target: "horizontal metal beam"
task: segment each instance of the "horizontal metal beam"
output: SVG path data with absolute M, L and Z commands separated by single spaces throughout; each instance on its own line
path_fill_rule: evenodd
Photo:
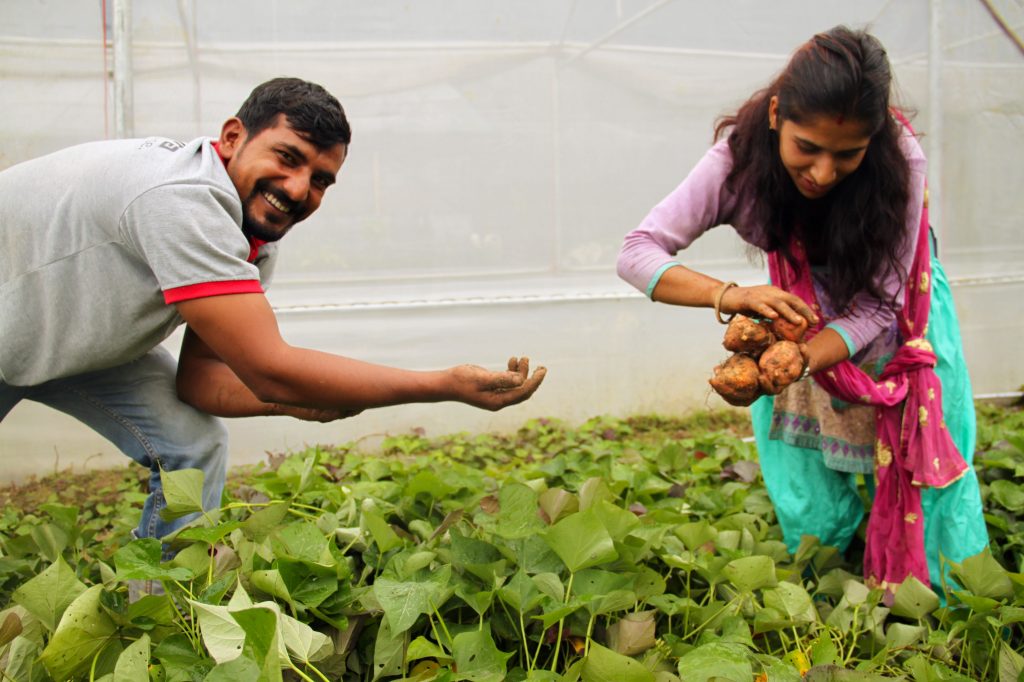
M 607 291 L 603 292 L 586 292 L 523 294 L 427 299 L 408 299 L 385 301 L 372 301 L 337 303 L 317 305 L 274 305 L 274 311 L 282 315 L 393 310 L 397 311 L 418 309 L 545 304 L 553 304 L 646 299 L 639 291 Z M 1024 272 L 1001 276 L 950 278 L 951 287 L 970 287 L 1024 284 Z

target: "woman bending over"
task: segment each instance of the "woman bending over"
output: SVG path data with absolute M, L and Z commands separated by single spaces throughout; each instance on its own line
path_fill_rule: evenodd
M 656 302 L 696 307 L 715 307 L 718 312 L 809 324 L 804 377 L 773 395 L 762 395 L 750 408 L 764 478 L 791 553 L 807 534 L 844 551 L 865 515 L 856 476 L 863 474 L 873 499 L 865 550 L 865 575 L 869 584 L 893 587 L 910 575 L 940 585 L 939 554 L 958 562 L 983 550 L 988 541 L 976 477 L 970 465 L 975 446 L 975 412 L 952 297 L 927 224 L 926 159 L 903 114 L 890 107 L 891 73 L 885 50 L 874 36 L 840 26 L 815 36 L 797 50 L 782 73 L 715 126 L 716 142 L 691 172 L 625 239 L 618 260 L 618 274 Z M 722 282 L 681 265 L 673 258 L 707 230 L 724 223 L 767 256 L 771 284 L 745 287 Z

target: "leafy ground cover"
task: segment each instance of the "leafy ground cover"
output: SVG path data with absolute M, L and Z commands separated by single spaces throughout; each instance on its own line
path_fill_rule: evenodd
M 976 459 L 992 543 L 989 551 L 950 567 L 950 580 L 940 595 L 910 579 L 891 598 L 862 584 L 857 547 L 844 555 L 807 537 L 795 555 L 788 554 L 764 488 L 745 418 L 733 412 L 697 414 L 686 419 L 597 417 L 577 427 L 542 419 L 528 422 L 514 435 L 391 436 L 372 452 L 353 443 L 270 457 L 264 465 L 233 472 L 222 509 L 204 514 L 172 541 L 178 555 L 164 563 L 159 541 L 130 539 L 144 494 L 138 469 L 48 478 L 0 491 L 0 680 L 48 680 L 533 680 L 637 681 L 706 680 L 1024 680 L 1024 429 L 1024 412 L 982 406 Z M 189 471 L 164 475 L 170 515 L 196 511 L 202 479 Z M 166 593 L 129 600 L 129 583 L 161 584 Z

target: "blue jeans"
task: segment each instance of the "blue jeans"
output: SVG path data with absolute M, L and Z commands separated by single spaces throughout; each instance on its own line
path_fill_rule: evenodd
M 0 383 L 0 421 L 22 399 L 41 403 L 74 417 L 105 437 L 136 462 L 150 469 L 150 493 L 144 504 L 140 523 L 135 532 L 140 537 L 162 538 L 187 524 L 196 514 L 164 522 L 159 511 L 166 505 L 160 481 L 160 466 L 169 471 L 191 468 L 200 469 L 204 474 L 203 507 L 208 510 L 219 508 L 224 486 L 227 462 L 227 432 L 219 419 L 196 410 L 178 399 L 175 386 L 176 360 L 163 347 L 157 347 L 141 358 L 117 367 L 55 380 L 31 387 L 12 386 Z

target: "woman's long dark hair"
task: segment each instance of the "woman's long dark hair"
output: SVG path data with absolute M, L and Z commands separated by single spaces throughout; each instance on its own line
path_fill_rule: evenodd
M 735 114 L 721 118 L 715 126 L 715 140 L 729 128 L 728 143 L 735 163 L 725 183 L 730 190 L 753 200 L 752 218 L 765 226 L 768 251 L 780 250 L 791 261 L 790 243 L 794 235 L 803 239 L 808 251 L 824 258 L 831 272 L 825 287 L 837 311 L 846 311 L 854 296 L 863 289 L 887 306 L 896 303 L 884 295 L 880 284 L 889 273 L 902 271 L 896 253 L 906 234 L 909 166 L 899 146 L 900 125 L 890 114 L 891 73 L 886 53 L 879 41 L 867 33 L 840 26 L 815 36 L 796 52 L 783 72 L 766 88 L 754 94 Z M 774 95 L 778 98 L 777 127 L 786 119 L 801 124 L 821 115 L 844 119 L 866 126 L 870 141 L 861 165 L 820 200 L 808 200 L 800 194 L 781 161 L 777 132 L 769 129 L 769 102 Z

